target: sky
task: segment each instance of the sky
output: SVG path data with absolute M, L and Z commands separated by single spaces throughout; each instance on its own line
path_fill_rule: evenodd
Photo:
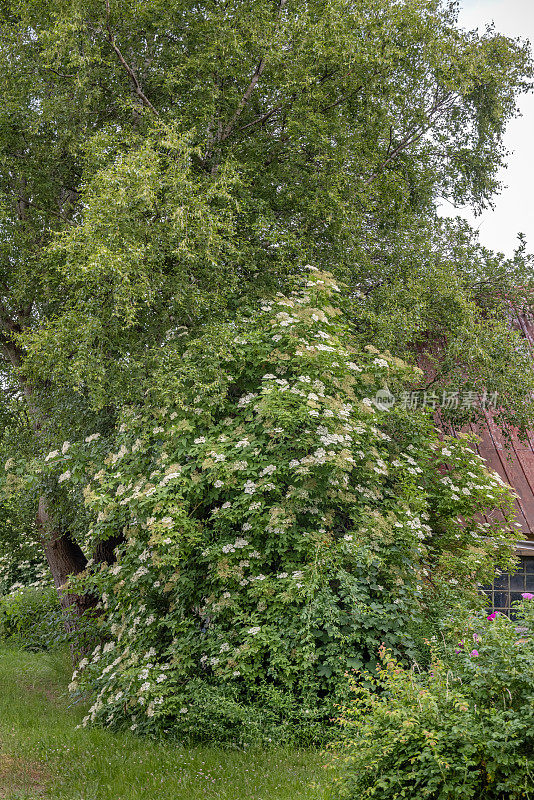
M 495 200 L 495 210 L 489 209 L 477 218 L 467 209 L 444 208 L 443 212 L 465 216 L 473 226 L 479 230 L 481 242 L 493 250 L 511 255 L 517 243 L 517 235 L 519 231 L 526 234 L 529 252 L 534 252 L 534 92 L 522 96 L 519 103 L 522 116 L 510 121 L 505 138 L 505 146 L 510 152 L 508 159 L 508 168 L 498 176 L 505 186 Z M 460 25 L 469 29 L 479 28 L 482 33 L 487 23 L 494 22 L 497 30 L 509 36 L 528 38 L 534 46 L 534 0 L 461 0 Z

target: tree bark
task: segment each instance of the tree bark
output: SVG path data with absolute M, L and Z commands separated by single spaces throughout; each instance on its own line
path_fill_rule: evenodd
M 67 629 L 72 633 L 76 626 L 77 619 L 96 605 L 97 598 L 89 594 L 80 595 L 69 592 L 66 585 L 70 576 L 79 574 L 84 570 L 87 564 L 87 560 L 78 544 L 66 533 L 62 533 L 55 530 L 48 513 L 46 498 L 41 496 L 38 507 L 37 521 L 45 554 L 60 600 L 61 606 L 65 612 Z
M 125 538 L 123 534 L 118 534 L 120 535 L 113 536 L 106 540 L 97 542 L 94 550 L 93 557 L 94 561 L 98 563 L 105 563 L 111 566 L 116 560 L 114 549 L 120 544 L 124 542 Z

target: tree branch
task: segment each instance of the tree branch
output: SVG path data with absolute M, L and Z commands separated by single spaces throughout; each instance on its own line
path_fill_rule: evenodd
M 261 116 L 243 126 L 239 127 L 235 133 L 238 133 L 258 124 L 262 124 L 267 121 L 276 113 L 282 110 L 284 106 L 280 105 L 272 109 Z
M 432 127 L 433 121 L 433 117 L 437 112 L 441 111 L 451 97 L 450 91 L 440 101 L 436 101 L 427 113 L 428 118 L 428 123 L 419 128 L 412 129 L 398 145 L 390 153 L 383 163 L 375 170 L 365 183 L 365 186 L 370 185 L 391 161 L 392 161 L 407 147 L 420 140 L 428 130 Z M 389 152 L 391 144 L 387 147 Z M 390 143 L 391 141 L 391 129 L 390 131 Z
M 332 109 L 336 107 L 345 101 L 364 88 L 362 84 L 347 94 L 341 96 L 334 102 L 329 105 L 321 107 L 321 113 Z
M 110 22 L 111 14 L 109 0 L 106 0 L 106 28 L 108 35 L 108 41 L 116 54 L 121 64 L 124 68 L 131 80 L 137 95 L 140 99 L 143 105 L 147 106 L 155 115 L 159 117 L 159 113 L 142 90 L 142 87 L 135 72 L 125 59 L 121 51 L 116 43 L 114 35 L 112 31 Z
M 233 116 L 227 125 L 223 129 L 222 134 L 218 137 L 220 141 L 225 141 L 231 134 L 236 124 L 251 96 L 253 91 L 259 80 L 264 70 L 266 63 L 266 56 L 262 56 L 253 74 L 249 84 L 239 102 L 236 110 Z M 279 5 L 277 19 L 277 27 L 280 20 L 281 14 L 287 0 L 280 0 Z

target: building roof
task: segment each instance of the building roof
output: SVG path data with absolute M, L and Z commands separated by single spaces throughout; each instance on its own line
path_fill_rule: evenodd
M 520 439 L 514 430 L 508 430 L 506 437 L 502 430 L 495 422 L 490 409 L 483 409 L 483 417 L 477 422 L 461 429 L 476 434 L 480 440 L 476 447 L 477 452 L 484 458 L 488 466 L 496 471 L 506 483 L 514 488 L 518 496 L 515 502 L 517 520 L 520 524 L 522 533 L 525 539 L 534 543 L 534 430 L 528 431 L 526 439 Z M 530 349 L 534 360 L 534 319 L 529 313 L 513 308 L 510 317 L 511 326 L 523 335 Z M 435 372 L 432 363 L 422 352 L 418 359 L 419 365 L 427 374 Z M 485 516 L 488 521 L 499 517 L 499 511 L 494 511 Z M 427 352 L 435 356 L 439 354 L 439 347 L 430 347 Z M 534 549 L 527 554 L 534 555 Z

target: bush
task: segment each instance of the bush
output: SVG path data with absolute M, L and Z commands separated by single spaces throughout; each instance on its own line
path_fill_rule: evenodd
M 312 271 L 301 290 L 265 303 L 226 326 L 210 328 L 202 338 L 178 337 L 159 354 L 160 371 L 150 375 L 151 406 L 125 410 L 112 447 L 97 432 L 76 443 L 65 442 L 37 465 L 39 479 L 85 499 L 92 523 L 86 537 L 88 549 L 121 531 L 125 535 L 115 565 L 90 564 L 74 590 L 102 597 L 102 637 L 107 642 L 81 661 L 72 683 L 73 692 L 90 692 L 94 701 L 84 722 L 127 726 L 141 732 L 237 742 L 289 738 L 307 741 L 322 737 L 346 691 L 346 669 L 369 667 L 382 641 L 397 655 L 416 658 L 423 625 L 450 593 L 476 603 L 475 581 L 492 578 L 495 557 L 511 554 L 509 522 L 486 524 L 478 513 L 489 506 L 512 509 L 509 493 L 462 438 L 440 440 L 429 416 L 401 407 L 384 411 L 373 397 L 421 375 L 391 354 L 356 348 L 347 322 L 331 302 L 340 292 L 331 276 Z
M 65 641 L 65 632 L 62 613 L 57 592 L 53 587 L 45 588 L 37 588 L 30 587 L 20 589 L 12 594 L 0 598 L 0 638 L 8 642 L 25 649 L 34 651 L 50 649 Z
M 332 765 L 336 771 L 337 796 L 349 800 L 394 800 L 409 797 L 413 800 L 525 800 L 534 797 L 534 599 L 526 599 L 519 604 L 517 620 L 513 621 L 502 615 L 480 616 L 473 620 L 460 639 L 450 646 L 432 646 L 432 663 L 427 673 L 404 669 L 384 647 L 381 651 L 381 663 L 375 676 L 361 674 L 351 682 L 356 699 L 344 710 L 341 720 L 344 730 L 344 738 L 335 745 Z

